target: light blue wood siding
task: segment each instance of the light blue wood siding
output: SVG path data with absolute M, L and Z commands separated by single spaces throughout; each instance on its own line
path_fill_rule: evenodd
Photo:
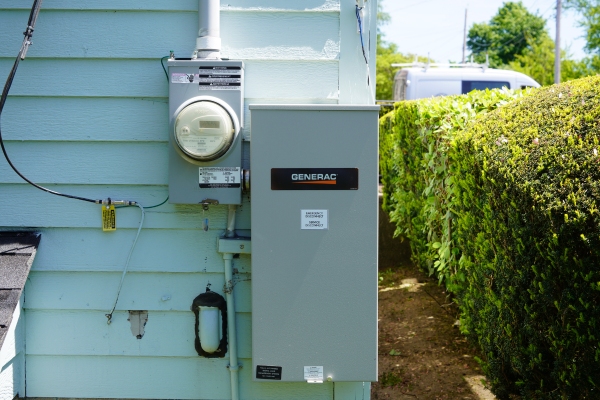
M 227 206 L 213 206 L 206 212 L 197 206 L 165 205 L 148 210 L 111 325 L 107 325 L 105 315 L 113 304 L 124 264 L 140 221 L 139 208 L 118 209 L 116 233 L 101 232 L 100 206 L 53 196 L 25 184 L 0 157 L 0 230 L 31 228 L 41 231 L 42 238 L 26 289 L 27 298 L 20 326 L 27 344 L 8 361 L 2 358 L 4 369 L 0 378 L 0 393 L 24 388 L 24 363 L 26 359 L 27 397 L 228 399 L 230 395 L 228 360 L 199 358 L 194 349 L 194 317 L 190 310 L 191 301 L 210 283 L 213 290 L 223 293 L 223 260 L 216 250 L 216 241 L 226 226 Z M 167 197 L 168 131 L 168 85 L 159 59 L 173 50 L 178 57 L 190 57 L 197 35 L 197 0 L 100 1 L 44 0 L 28 56 L 21 63 L 2 117 L 2 134 L 13 163 L 29 178 L 54 190 L 85 197 L 135 200 L 145 206 L 158 204 Z M 245 61 L 246 68 L 244 140 L 251 140 L 249 104 L 261 103 L 370 103 L 367 75 L 354 15 L 355 0 L 230 0 L 221 4 L 222 56 Z M 334 384 L 257 383 L 252 381 L 251 345 L 250 256 L 234 258 L 238 350 L 241 361 L 240 392 L 243 399 L 334 399 Z M 30 2 L 0 0 L 0 77 L 7 76 L 19 48 L 29 13 Z M 337 383 L 335 399 L 369 398 L 369 383 Z M 149 310 L 144 338 L 136 339 L 129 330 L 128 310 Z M 248 197 L 237 212 L 237 229 L 251 229 Z M 374 60 L 374 24 L 371 29 L 370 58 Z M 209 218 L 209 231 L 202 230 L 202 220 Z M 367 1 L 368 8 L 374 13 L 376 0 Z

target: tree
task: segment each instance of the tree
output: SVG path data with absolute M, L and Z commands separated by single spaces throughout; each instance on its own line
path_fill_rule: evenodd
M 530 47 L 525 49 L 522 54 L 517 55 L 507 66 L 511 69 L 523 73 L 531 77 L 542 85 L 552 85 L 554 82 L 554 61 L 555 57 L 554 48 L 554 41 L 547 36 Z M 593 64 L 596 63 L 593 58 L 589 58 L 579 61 L 573 60 L 569 58 L 564 50 L 561 53 L 561 82 L 567 81 L 591 75 L 598 70 Z
M 398 68 L 392 67 L 391 64 L 396 63 L 406 63 L 412 61 L 411 57 L 398 52 L 397 44 L 392 43 L 388 43 L 382 40 L 378 37 L 377 45 L 376 86 L 376 98 L 379 100 L 393 100 L 393 88 L 394 78 Z
M 566 7 L 576 10 L 581 16 L 580 25 L 584 28 L 586 36 L 586 44 L 585 48 L 586 52 L 600 55 L 600 0 L 565 0 Z
M 381 36 L 380 27 L 387 24 L 391 21 L 391 17 L 389 13 L 383 11 L 382 5 L 382 1 L 380 0 L 378 3 L 377 8 L 378 6 L 377 13 L 377 30 L 378 38 L 380 34 Z
M 474 24 L 469 31 L 467 45 L 472 52 L 477 62 L 485 62 L 485 55 L 489 54 L 490 66 L 496 68 L 508 68 L 530 76 L 542 85 L 549 85 L 554 83 L 554 53 L 555 43 L 550 37 L 545 27 L 545 20 L 541 17 L 530 13 L 521 3 L 507 2 L 498 11 L 489 23 Z M 571 59 L 565 50 L 561 51 L 561 78 L 562 82 L 587 76 L 600 71 L 600 7 L 597 7 L 597 31 L 598 39 L 597 50 L 599 54 L 579 61 Z M 600 4 L 600 0 L 566 0 L 571 8 L 578 8 L 586 18 L 587 23 L 592 26 L 594 8 L 589 3 Z
M 518 2 L 505 2 L 489 23 L 473 24 L 468 33 L 467 46 L 477 62 L 485 62 L 487 53 L 491 67 L 498 67 L 508 64 L 533 46 L 539 44 L 549 37 L 545 29 L 545 20 L 540 16 L 530 13 L 520 1 Z

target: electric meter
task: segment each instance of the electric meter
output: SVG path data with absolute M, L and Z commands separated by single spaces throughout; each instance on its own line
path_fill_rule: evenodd
M 229 113 L 220 105 L 210 101 L 197 101 L 186 106 L 180 111 L 175 120 L 174 133 L 175 143 L 184 154 L 193 159 L 199 161 L 211 161 L 217 159 L 227 152 L 233 143 L 235 136 L 235 125 Z
M 167 60 L 169 83 L 169 126 L 168 130 L 169 150 L 169 202 L 175 204 L 242 204 L 243 143 L 244 109 L 244 65 L 243 61 L 194 59 L 171 59 Z

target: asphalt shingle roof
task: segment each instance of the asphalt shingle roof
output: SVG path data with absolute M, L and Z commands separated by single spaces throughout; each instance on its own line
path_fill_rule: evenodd
M 18 303 L 25 284 L 39 244 L 41 237 L 40 233 L 30 232 L 0 232 L 0 350 L 11 323 L 14 310 Z

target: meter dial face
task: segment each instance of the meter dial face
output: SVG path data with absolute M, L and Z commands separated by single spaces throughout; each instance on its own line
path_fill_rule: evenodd
M 209 101 L 198 101 L 187 106 L 177 115 L 174 126 L 174 135 L 176 143 L 181 150 L 188 156 L 196 160 L 203 161 L 209 161 L 214 160 L 224 155 L 231 146 L 235 136 L 234 124 L 229 114 L 224 108 L 217 104 Z

